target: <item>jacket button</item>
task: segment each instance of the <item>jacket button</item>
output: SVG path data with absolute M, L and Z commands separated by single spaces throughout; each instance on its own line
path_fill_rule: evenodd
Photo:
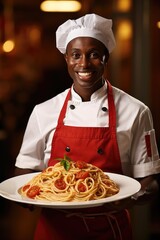
M 102 107 L 102 111 L 107 112 L 107 108 L 106 107 Z
M 75 106 L 71 104 L 70 107 L 70 109 L 73 109 L 71 110 L 75 109 Z
M 97 151 L 98 154 L 102 155 L 103 153 L 103 149 L 101 148 L 100 147 Z
M 68 146 L 65 148 L 66 152 L 70 152 L 70 147 Z

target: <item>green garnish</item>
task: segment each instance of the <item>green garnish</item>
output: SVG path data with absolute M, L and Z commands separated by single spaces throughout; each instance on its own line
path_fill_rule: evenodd
M 68 171 L 70 168 L 70 161 L 72 161 L 68 156 L 64 155 L 64 158 L 60 158 L 56 159 L 59 160 L 61 165 L 66 169 L 64 170 Z

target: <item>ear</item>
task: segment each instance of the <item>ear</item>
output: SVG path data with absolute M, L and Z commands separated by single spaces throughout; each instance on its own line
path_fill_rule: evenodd
M 108 52 L 108 50 L 105 54 L 105 63 L 106 65 L 109 59 L 109 55 L 110 56 Z
M 67 64 L 68 62 L 68 56 L 66 52 L 64 55 L 64 57 Z
M 104 62 L 106 65 L 109 59 L 109 55 L 110 56 L 107 48 L 105 48 L 104 61 Z

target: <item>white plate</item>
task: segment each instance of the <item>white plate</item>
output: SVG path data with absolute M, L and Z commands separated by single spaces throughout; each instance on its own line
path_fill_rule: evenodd
M 34 176 L 39 173 L 29 173 L 31 174 L 27 174 L 14 177 L 4 181 L 0 183 L 0 195 L 5 198 L 13 201 L 22 203 L 31 204 L 43 207 L 52 208 L 59 208 L 63 209 L 68 208 L 80 208 L 95 207 L 100 206 L 106 203 L 115 201 L 123 199 L 129 197 L 133 195 L 139 191 L 141 186 L 139 182 L 132 178 L 123 175 L 110 173 L 106 173 L 111 179 L 117 183 L 120 189 L 119 193 L 113 196 L 97 200 L 93 200 L 80 202 L 52 202 L 37 200 L 30 199 L 26 198 L 22 198 L 20 194 L 18 193 L 18 189 L 21 187 L 34 177 Z

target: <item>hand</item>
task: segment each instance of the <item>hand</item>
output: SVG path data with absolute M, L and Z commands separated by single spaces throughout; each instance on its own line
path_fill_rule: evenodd
M 17 205 L 23 208 L 30 210 L 31 212 L 35 210 L 35 206 L 31 204 L 28 204 L 17 202 Z
M 116 212 L 120 211 L 124 209 L 128 209 L 132 208 L 135 204 L 136 201 L 134 200 L 130 197 L 128 197 L 128 198 L 120 200 L 105 204 L 104 206 L 105 206 L 106 211 L 111 212 Z

